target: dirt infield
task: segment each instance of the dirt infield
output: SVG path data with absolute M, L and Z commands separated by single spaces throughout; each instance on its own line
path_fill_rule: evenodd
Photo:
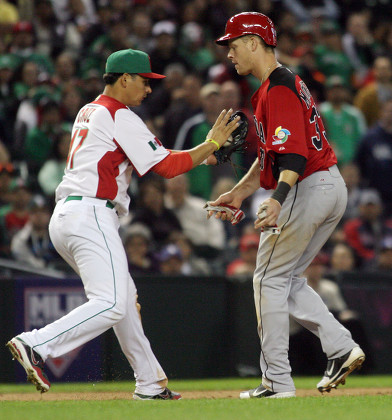
M 4 393 L 0 394 L 0 401 L 66 401 L 79 400 L 92 401 L 97 400 L 101 401 L 106 400 L 132 400 L 132 393 L 128 392 L 94 392 L 62 393 L 50 392 L 43 394 L 37 393 Z M 327 398 L 339 396 L 355 396 L 378 395 L 392 395 L 392 388 L 343 388 L 334 390 L 329 393 L 321 394 L 316 390 L 297 390 L 297 397 L 314 397 Z M 183 399 L 237 399 L 241 390 L 233 390 L 231 391 L 185 391 L 181 392 Z

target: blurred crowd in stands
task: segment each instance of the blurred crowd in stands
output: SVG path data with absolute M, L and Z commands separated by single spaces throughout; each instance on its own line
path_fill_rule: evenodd
M 279 62 L 298 73 L 307 84 L 317 103 L 348 188 L 349 202 L 343 220 L 323 249 L 325 272 L 331 274 L 358 269 L 388 272 L 392 270 L 392 13 L 392 0 L 182 0 L 0 0 L 0 258 L 13 259 L 36 268 L 50 267 L 68 270 L 51 245 L 47 228 L 54 202 L 54 192 L 62 177 L 71 137 L 72 124 L 80 107 L 92 100 L 104 90 L 102 76 L 106 59 L 113 51 L 126 48 L 140 49 L 150 54 L 153 71 L 167 75 L 164 80 L 152 83 L 153 92 L 136 111 L 167 148 L 188 149 L 202 142 L 222 108 L 242 109 L 253 121 L 250 98 L 259 85 L 253 76 L 239 77 L 226 56 L 226 49 L 215 45 L 214 40 L 224 32 L 225 21 L 235 13 L 252 10 L 264 13 L 272 18 L 277 28 L 278 44 L 276 52 Z M 255 211 L 264 190 L 243 205 L 247 218 L 236 227 L 213 218 L 207 220 L 203 206 L 206 200 L 214 199 L 234 185 L 256 157 L 256 133 L 251 124 L 248 151 L 233 162 L 219 167 L 200 166 L 189 173 L 170 180 L 164 180 L 153 174 L 133 179 L 129 191 L 132 199 L 129 216 L 121 220 L 121 230 L 132 275 L 208 275 L 251 276 L 254 269 L 259 233 L 252 228 Z

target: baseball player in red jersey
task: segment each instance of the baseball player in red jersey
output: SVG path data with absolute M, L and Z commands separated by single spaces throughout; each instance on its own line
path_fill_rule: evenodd
M 274 51 L 276 44 L 276 33 L 272 21 L 262 13 L 246 12 L 235 15 L 227 21 L 225 35 L 217 40 L 218 45 L 228 45 L 228 57 L 233 63 L 239 75 L 252 74 L 260 80 L 261 85 L 252 98 L 256 128 L 258 135 L 258 158 L 246 174 L 232 190 L 220 196 L 212 205 L 224 203 L 239 208 L 244 200 L 261 187 L 274 190 L 271 197 L 260 204 L 255 226 L 262 230 L 253 282 L 255 302 L 261 346 L 261 357 L 262 383 L 255 389 L 241 392 L 240 398 L 282 398 L 295 396 L 295 387 L 288 358 L 289 334 L 289 313 L 301 324 L 319 337 L 328 361 L 324 376 L 317 386 L 321 392 L 328 391 L 345 382 L 346 376 L 361 365 L 365 358 L 363 351 L 353 340 L 350 333 L 332 315 L 319 297 L 308 285 L 302 274 L 331 234 L 342 216 L 346 207 L 347 197 L 346 187 L 337 167 L 335 155 L 328 142 L 323 124 L 311 95 L 305 84 L 299 77 L 277 62 Z M 215 217 L 228 218 L 227 213 L 216 212 Z M 277 224 L 281 233 L 266 229 Z
M 50 222 L 49 232 L 56 249 L 81 277 L 88 301 L 55 322 L 40 329 L 22 333 L 10 340 L 7 345 L 13 355 L 25 369 L 29 380 L 42 392 L 49 391 L 50 384 L 43 370 L 43 363 L 49 357 L 58 357 L 82 345 L 112 327 L 119 341 L 121 348 L 134 371 L 136 382 L 136 388 L 133 397 L 140 400 L 163 399 L 180 399 L 181 395 L 167 389 L 167 377 L 152 351 L 148 340 L 144 334 L 138 308 L 136 287 L 128 271 L 127 257 L 118 232 L 119 224 L 118 215 L 127 215 L 130 198 L 127 193 L 132 173 L 136 172 L 140 176 L 152 171 L 169 178 L 188 171 L 205 160 L 226 141 L 238 124 L 238 118 L 228 123 L 232 110 L 223 111 L 210 131 L 205 142 L 188 151 L 177 152 L 166 149 L 129 106 L 138 106 L 151 91 L 148 80 L 165 77 L 151 71 L 149 56 L 143 52 L 129 49 L 115 52 L 108 57 L 104 76 L 105 86 L 103 94 L 80 110 L 74 122 L 69 154 L 63 179 L 56 191 L 56 206 Z

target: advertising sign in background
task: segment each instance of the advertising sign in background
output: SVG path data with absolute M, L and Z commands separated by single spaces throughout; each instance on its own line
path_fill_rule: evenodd
M 82 285 L 80 280 L 55 280 L 38 278 L 32 279 L 17 279 L 15 283 L 16 317 L 16 329 L 17 333 L 41 328 L 48 324 L 53 322 L 87 301 Z M 50 380 L 63 381 L 72 381 L 101 380 L 103 375 L 101 336 L 60 357 L 47 359 L 45 363 L 45 370 Z M 25 380 L 25 375 L 23 369 L 17 369 L 17 380 Z

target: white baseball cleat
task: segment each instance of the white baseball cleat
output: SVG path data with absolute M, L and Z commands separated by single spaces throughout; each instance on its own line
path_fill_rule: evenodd
M 257 388 L 246 391 L 242 391 L 240 394 L 240 399 L 261 398 L 291 398 L 296 396 L 296 395 L 295 391 L 279 392 L 275 392 L 271 391 L 263 386 L 261 383 Z
M 337 386 L 341 384 L 344 385 L 346 377 L 352 372 L 357 369 L 361 368 L 362 365 L 365 359 L 365 355 L 360 347 L 354 347 L 351 351 L 344 355 L 338 358 L 328 360 L 327 368 L 321 381 L 317 385 L 318 390 L 322 393 L 325 392 L 329 392 L 333 388 L 337 388 Z

